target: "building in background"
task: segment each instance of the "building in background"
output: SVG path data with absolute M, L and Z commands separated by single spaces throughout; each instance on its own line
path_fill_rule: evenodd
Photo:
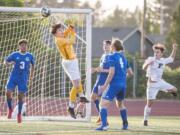
M 92 32 L 92 57 L 99 57 L 103 54 L 102 45 L 103 40 L 111 40 L 112 38 L 112 37 L 121 39 L 123 41 L 125 49 L 131 54 L 135 55 L 140 53 L 140 47 L 141 33 L 139 29 L 134 27 L 130 27 L 112 28 L 101 28 L 93 27 Z M 164 42 L 164 38 L 163 36 L 155 35 L 146 35 L 145 38 L 145 52 L 146 56 L 153 55 L 152 45 L 155 43 L 160 42 Z

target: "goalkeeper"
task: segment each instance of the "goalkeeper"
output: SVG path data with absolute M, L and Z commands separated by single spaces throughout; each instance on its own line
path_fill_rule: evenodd
M 70 113 L 71 117 L 76 118 L 75 111 L 74 112 L 76 98 L 78 93 L 80 98 L 80 102 L 88 103 L 89 102 L 83 93 L 83 89 L 80 76 L 78 60 L 74 51 L 73 45 L 75 42 L 75 35 L 74 26 L 70 25 L 64 31 L 62 24 L 56 24 L 52 26 L 52 28 L 51 33 L 54 35 L 55 39 L 55 43 L 58 50 L 62 58 L 62 66 L 64 70 L 69 77 L 73 85 L 73 86 L 70 92 L 70 99 L 69 103 L 68 112 Z

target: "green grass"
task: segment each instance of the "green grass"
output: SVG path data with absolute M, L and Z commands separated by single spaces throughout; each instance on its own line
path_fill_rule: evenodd
M 14 122 L 4 122 L 0 121 L 0 135 L 20 134 L 25 135 L 56 135 L 60 134 L 65 135 L 167 135 L 175 135 L 179 135 L 180 133 L 180 117 L 151 117 L 149 121 L 149 126 L 147 127 L 142 126 L 142 117 L 129 117 L 129 130 L 125 131 L 121 130 L 121 121 L 119 117 L 108 117 L 108 120 L 110 124 L 109 130 L 107 131 L 99 132 L 94 130 L 97 126 L 95 123 L 96 119 L 97 118 L 93 117 L 91 122 L 67 122 L 59 121 L 61 122 L 53 121 L 48 121 L 28 122 L 26 121 L 21 124 L 17 124 L 14 120 Z

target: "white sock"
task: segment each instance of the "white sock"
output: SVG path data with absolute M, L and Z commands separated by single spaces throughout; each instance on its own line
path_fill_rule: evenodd
M 69 101 L 69 106 L 70 108 L 74 108 L 75 106 L 73 102 Z
M 147 120 L 150 114 L 151 110 L 151 108 L 146 105 L 144 109 L 144 120 Z
M 86 96 L 82 93 L 79 93 L 79 97 L 84 97 Z

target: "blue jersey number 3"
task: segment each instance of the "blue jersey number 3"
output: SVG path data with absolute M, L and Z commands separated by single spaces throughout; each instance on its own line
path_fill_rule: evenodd
M 20 69 L 24 69 L 25 67 L 25 62 L 21 61 L 20 64 Z

